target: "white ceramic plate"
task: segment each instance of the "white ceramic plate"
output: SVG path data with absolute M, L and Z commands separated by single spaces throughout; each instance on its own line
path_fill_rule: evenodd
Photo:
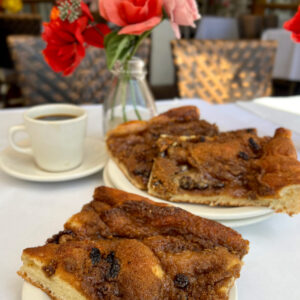
M 251 218 L 265 215 L 270 214 L 273 212 L 271 209 L 262 207 L 211 207 L 207 205 L 203 205 L 186 203 L 180 203 L 170 202 L 151 196 L 147 193 L 137 188 L 133 185 L 130 182 L 118 167 L 112 160 L 109 160 L 107 165 L 108 171 L 108 175 L 113 185 L 117 188 L 124 191 L 141 195 L 150 199 L 157 202 L 168 203 L 186 210 L 194 214 L 208 219 L 225 221 L 226 220 L 239 220 L 247 218 Z
M 249 218 L 240 219 L 232 220 L 215 220 L 222 224 L 228 227 L 235 228 L 246 226 L 258 223 L 263 221 L 271 217 L 274 213 L 272 212 L 270 213 L 265 215 Z M 110 178 L 108 172 L 108 165 L 106 165 L 103 171 L 103 178 L 105 186 L 112 187 L 110 188 L 115 188 L 115 187 Z
M 22 300 L 50 300 L 50 298 L 41 290 L 30 284 L 26 282 L 24 282 L 22 292 Z M 238 296 L 237 287 L 238 286 L 234 285 L 230 292 L 229 299 L 230 300 L 238 300 Z
M 91 138 L 86 138 L 84 148 L 84 156 L 82 164 L 78 167 L 69 171 L 56 173 L 52 172 L 48 172 L 38 168 L 31 156 L 14 151 L 11 147 L 4 149 L 0 154 L 0 168 L 6 173 L 14 177 L 28 181 L 45 182 L 55 182 L 73 180 L 91 175 L 101 170 L 105 165 L 108 158 L 105 143 L 99 139 Z
M 111 188 L 116 188 L 113 184 L 109 176 L 108 171 L 108 166 L 107 163 L 103 170 L 103 177 L 104 185 Z
M 228 227 L 234 228 L 235 229 L 241 227 L 247 226 L 259 223 L 268 219 L 273 216 L 274 213 L 273 212 L 268 214 L 256 217 L 247 218 L 238 220 L 215 220 L 218 222 Z
M 50 298 L 48 295 L 38 288 L 26 282 L 24 282 L 22 290 L 22 300 L 50 300 Z

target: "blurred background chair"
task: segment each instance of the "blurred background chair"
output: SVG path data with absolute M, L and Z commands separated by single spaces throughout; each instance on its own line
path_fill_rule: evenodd
M 264 28 L 264 17 L 259 15 L 243 15 L 238 18 L 239 36 L 243 39 L 258 39 L 260 38 Z
M 263 31 L 270 28 L 278 28 L 278 17 L 275 15 L 267 15 L 265 16 L 245 14 L 240 16 L 237 18 L 230 17 L 210 16 L 203 16 L 199 22 L 197 28 L 195 36 L 196 39 L 210 39 L 214 40 L 219 39 L 226 40 L 249 39 L 259 39 Z
M 40 15 L 32 14 L 24 14 L 26 13 L 16 14 L 0 13 L 0 54 L 1 52 L 0 60 L 0 64 L 1 68 L 12 68 L 13 66 L 12 60 L 10 54 L 6 40 L 9 35 L 34 35 L 38 36 L 41 32 L 41 19 Z
M 278 47 L 273 74 L 273 79 L 281 79 L 295 81 L 300 81 L 300 67 L 299 69 L 300 61 L 300 44 L 297 44 L 292 41 L 290 32 L 283 29 L 269 29 L 264 32 L 262 36 L 262 40 L 268 41 L 269 40 L 273 40 L 278 42 Z
M 239 38 L 238 30 L 238 26 L 237 19 L 233 18 L 229 18 L 213 16 L 204 16 L 200 21 L 197 29 L 195 39 L 214 39 L 235 40 Z
M 175 37 L 174 33 L 169 22 L 165 20 L 166 21 L 161 22 L 157 28 L 155 28 L 151 34 L 152 47 L 151 52 L 151 59 L 150 80 L 151 89 L 156 99 L 171 99 L 178 96 L 175 80 L 175 72 L 172 57 L 171 42 Z
M 264 41 L 254 40 L 244 41 L 240 40 L 236 41 L 210 40 L 174 40 L 172 43 L 174 62 L 176 67 L 177 81 L 180 97 L 185 98 L 191 98 L 198 97 L 212 103 L 221 103 L 232 102 L 238 100 L 249 100 L 260 97 L 269 96 L 272 92 L 272 73 L 276 51 L 277 43 L 274 41 Z
M 246 15 L 248 14 L 239 16 L 238 20 L 239 36 L 242 39 L 260 39 L 261 35 L 262 35 L 263 31 L 272 28 L 277 28 L 278 26 L 279 21 L 278 16 L 274 15 L 274 14 L 262 16 L 263 15 Z
M 8 98 L 16 98 L 20 96 L 20 92 L 17 86 L 16 81 L 16 74 L 14 69 L 12 60 L 7 43 L 7 36 L 15 34 L 40 35 L 41 31 L 41 17 L 36 14 L 18 13 L 20 14 L 4 13 L 0 13 L 0 79 L 0 91 L 2 100 L 5 106 L 9 106 Z
M 90 47 L 86 49 L 86 56 L 76 70 L 71 76 L 65 77 L 60 74 L 53 71 L 45 61 L 41 51 L 45 48 L 45 43 L 40 37 L 26 36 L 8 36 L 8 42 L 17 73 L 18 77 L 18 82 L 25 100 L 25 105 L 32 105 L 46 103 L 57 103 L 61 102 L 78 104 L 87 103 L 102 103 L 107 95 L 111 85 L 112 76 L 106 65 L 106 59 L 104 51 L 101 49 Z M 149 64 L 151 42 L 148 38 L 136 54 L 145 60 L 145 64 Z
M 291 38 L 291 33 L 281 28 L 275 29 L 269 29 L 265 31 L 262 35 L 262 40 L 272 40 L 277 41 L 278 45 L 273 73 L 272 76 L 274 83 L 274 88 L 277 95 L 288 95 L 299 94 L 300 90 L 300 44 L 295 43 Z

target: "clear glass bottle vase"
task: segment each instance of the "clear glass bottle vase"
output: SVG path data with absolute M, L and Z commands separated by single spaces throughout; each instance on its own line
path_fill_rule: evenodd
M 105 133 L 120 124 L 128 121 L 137 120 L 146 120 L 151 118 L 157 114 L 157 111 L 154 99 L 146 80 L 146 74 L 144 61 L 134 56 L 126 65 L 116 63 L 113 72 L 114 78 L 111 90 L 108 97 L 104 102 L 103 111 L 104 131 Z

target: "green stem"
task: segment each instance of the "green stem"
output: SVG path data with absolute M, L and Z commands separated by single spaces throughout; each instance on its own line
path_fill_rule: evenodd
M 123 121 L 125 122 L 129 121 L 128 120 L 126 112 L 126 104 L 127 88 L 127 79 L 125 78 L 126 79 L 122 79 L 123 84 L 122 101 L 122 107 Z
M 117 92 L 119 88 L 120 83 L 119 79 L 117 79 L 117 83 L 115 88 L 114 90 L 113 97 L 113 101 L 111 113 L 111 122 L 114 118 L 114 112 L 116 100 Z
M 133 57 L 141 44 L 145 38 L 149 36 L 151 33 L 151 31 L 148 31 L 146 32 L 139 37 L 138 38 L 136 43 L 127 60 L 128 61 Z
M 131 80 L 130 81 L 130 77 L 128 73 L 128 63 L 132 58 L 135 54 L 144 39 L 150 35 L 151 31 L 147 31 L 149 32 L 146 32 L 137 38 L 135 45 L 126 60 L 124 64 L 125 78 L 130 84 L 131 92 L 132 96 L 132 100 L 135 113 L 138 119 L 138 120 L 142 120 L 142 118 L 137 108 L 136 97 L 134 87 Z M 127 119 L 126 115 L 126 111 L 125 114 L 126 119 Z M 123 119 L 124 117 L 124 112 L 123 114 Z
M 131 89 L 132 99 L 133 104 L 135 113 L 138 119 L 138 120 L 142 120 L 141 116 L 137 108 L 136 102 L 136 98 L 135 91 L 132 80 L 130 80 L 130 85 Z
M 129 121 L 128 120 L 126 112 L 126 105 L 127 89 L 127 85 L 129 81 L 128 72 L 128 62 L 127 60 L 124 64 L 124 76 L 122 76 L 123 89 L 122 90 L 122 107 L 123 121 L 125 122 Z
M 128 73 L 128 63 L 132 58 L 145 38 L 149 36 L 151 32 L 152 31 L 148 31 L 143 34 L 139 37 L 138 37 L 134 47 L 133 48 L 131 52 L 127 58 L 124 64 L 124 70 L 125 74 L 123 79 L 122 77 L 122 81 L 124 85 L 123 87 L 122 98 L 122 110 L 124 123 L 125 122 L 129 121 L 128 120 L 126 113 L 126 105 L 127 87 L 127 83 L 130 83 L 132 93 L 134 110 L 139 120 L 142 120 L 141 116 L 138 111 L 136 104 L 136 99 L 134 89 L 131 82 L 130 77 Z

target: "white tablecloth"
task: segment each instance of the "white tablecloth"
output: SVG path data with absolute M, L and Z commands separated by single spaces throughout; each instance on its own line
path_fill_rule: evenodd
M 64 222 L 73 214 L 79 211 L 83 205 L 91 200 L 94 188 L 103 183 L 101 173 L 76 181 L 54 184 L 25 182 L 8 176 L 0 171 L 0 260 L 1 264 L 0 273 L 0 300 L 19 300 L 23 281 L 15 274 L 21 264 L 20 257 L 23 248 L 42 245 L 48 237 L 62 229 Z M 280 300 L 284 299 L 293 300 L 300 300 L 300 287 L 299 283 L 300 273 L 300 215 L 292 218 L 282 214 L 277 214 L 270 219 L 262 223 L 238 229 L 242 236 L 250 241 L 250 252 L 245 259 L 245 264 L 238 282 L 239 300 Z M 201 101 L 177 101 L 172 104 L 180 105 L 191 103 L 200 107 L 202 117 L 209 121 L 217 123 L 223 130 L 235 129 L 243 127 L 258 127 L 261 134 L 272 134 L 277 126 L 252 114 L 233 104 L 214 106 Z M 22 110 L 12 110 L 10 111 L 0 111 L 0 151 L 7 146 L 7 132 L 9 127 L 22 122 Z M 101 137 L 101 106 L 86 106 L 89 116 L 88 135 Z M 164 102 L 159 105 L 160 110 L 166 110 L 171 104 L 170 102 Z
M 275 40 L 278 42 L 278 46 L 273 73 L 273 78 L 278 79 L 282 79 L 294 81 L 300 81 L 300 67 L 299 69 L 300 61 L 300 44 L 295 43 L 291 39 L 291 33 L 283 29 L 269 29 L 264 32 L 262 36 L 262 40 Z
M 278 97 L 274 98 L 268 97 L 257 99 L 254 101 L 243 101 L 236 103 L 241 107 L 249 111 L 254 113 L 259 116 L 282 127 L 286 127 L 293 131 L 300 136 L 300 96 L 294 96 L 292 97 Z M 297 148 L 300 149 L 300 139 L 295 137 L 294 141 Z

